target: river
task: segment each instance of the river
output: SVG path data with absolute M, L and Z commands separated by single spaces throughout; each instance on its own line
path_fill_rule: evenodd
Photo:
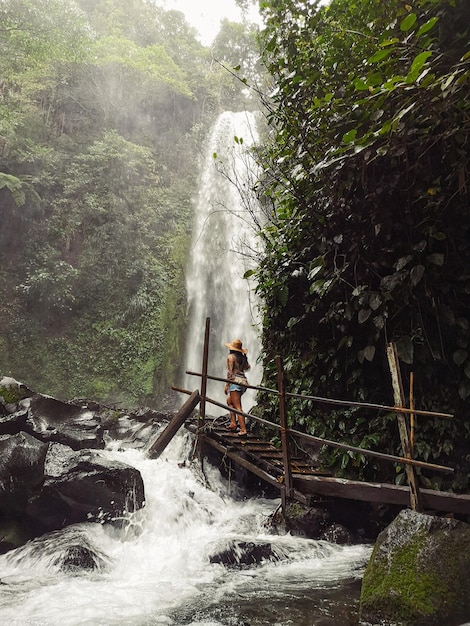
M 271 535 L 265 521 L 279 504 L 277 500 L 241 499 L 221 477 L 217 469 L 206 464 L 203 472 L 198 462 L 192 461 L 193 440 L 189 433 L 182 430 L 158 460 L 148 460 L 141 451 L 107 449 L 106 455 L 137 467 L 145 480 L 146 507 L 130 516 L 125 528 L 118 529 L 96 523 L 82 524 L 31 542 L 0 557 L 0 624 L 11 626 L 149 626 L 159 625 L 184 626 L 256 626 L 260 625 L 341 626 L 356 625 L 361 576 L 372 547 L 364 545 L 341 546 L 289 535 Z M 211 562 L 210 557 L 237 541 L 271 544 L 276 559 L 256 565 L 234 568 Z M 64 572 L 59 565 L 60 555 L 74 539 L 79 532 L 100 556 L 100 567 L 93 571 Z

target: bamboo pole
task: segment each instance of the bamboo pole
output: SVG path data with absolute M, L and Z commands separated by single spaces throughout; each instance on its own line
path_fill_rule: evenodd
M 208 356 L 209 342 L 210 322 L 210 318 L 206 318 L 205 333 L 204 340 L 203 353 L 202 370 L 201 393 L 200 409 L 199 418 L 199 426 L 201 429 L 204 425 L 206 413 L 206 398 L 207 384 Z
M 387 347 L 387 354 L 392 380 L 395 404 L 398 406 L 404 406 L 404 394 L 396 347 L 394 343 L 390 343 Z M 414 468 L 409 464 L 405 464 L 405 468 L 410 490 L 410 504 L 412 509 L 419 512 L 422 508 L 420 498 L 418 482 Z M 404 458 L 411 460 L 411 452 L 408 428 L 403 414 L 397 412 L 397 419 Z
M 410 408 L 412 411 L 410 414 L 410 443 L 411 455 L 413 456 L 414 452 L 415 434 L 415 425 L 414 402 L 414 372 L 410 372 Z
M 362 454 L 372 457 L 396 463 L 429 469 L 439 472 L 448 473 L 453 473 L 454 469 L 449 467 L 387 454 L 357 447 L 351 445 L 320 438 L 291 428 L 286 431 L 292 435 L 305 439 L 305 440 Z M 208 397 L 206 397 L 207 402 L 220 408 L 226 409 L 242 415 L 247 418 L 269 427 L 280 430 L 280 425 L 269 421 L 254 415 L 237 410 Z M 173 390 L 190 395 L 190 391 L 173 386 Z
M 416 415 L 453 419 L 453 414 L 414 409 L 413 411 L 405 406 L 392 406 L 354 401 L 338 400 L 314 396 L 286 392 L 286 398 L 290 397 L 295 398 L 313 401 L 319 403 L 329 404 L 337 406 L 356 407 L 398 413 L 409 414 L 412 412 Z M 277 390 L 256 386 L 246 385 L 247 388 L 259 391 L 278 394 Z M 207 375 L 207 379 L 224 382 L 229 382 L 224 378 Z M 201 373 L 186 370 L 186 374 L 201 377 Z

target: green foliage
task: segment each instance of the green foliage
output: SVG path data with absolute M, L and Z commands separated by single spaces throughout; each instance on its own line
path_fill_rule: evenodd
M 212 47 L 212 55 L 226 70 L 219 78 L 223 90 L 222 97 L 226 107 L 232 109 L 240 107 L 246 107 L 248 95 L 251 99 L 252 105 L 258 106 L 257 91 L 260 87 L 259 83 L 264 73 L 260 61 L 257 44 L 258 32 L 257 26 L 253 25 L 248 28 L 243 24 L 231 22 L 227 18 L 221 21 L 221 27 Z M 240 91 L 241 83 L 249 86 L 250 90 Z
M 142 47 L 130 40 L 114 36 L 102 37 L 94 44 L 93 49 L 96 65 L 109 68 L 115 65 L 137 72 L 143 80 L 150 79 L 159 83 L 167 84 L 176 91 L 189 97 L 192 93 L 185 82 L 185 73 L 170 57 L 162 46 L 157 45 Z
M 2 158 L 0 190 L 0 369 L 32 387 L 65 399 L 75 396 L 153 405 L 174 380 L 181 357 L 186 318 L 185 270 L 200 145 L 221 104 L 223 90 L 218 81 L 228 73 L 212 62 L 210 51 L 202 46 L 180 12 L 167 11 L 143 0 L 78 0 L 6 0 L 0 3 L 0 154 Z M 238 99 L 243 84 L 231 94 Z
M 23 206 L 25 202 L 25 194 L 23 190 L 21 181 L 16 177 L 8 174 L 0 173 L 0 189 L 7 188 L 11 193 L 16 205 L 19 207 Z
M 263 33 L 266 65 L 275 83 L 267 109 L 268 120 L 276 134 L 259 158 L 265 175 L 259 190 L 264 202 L 273 207 L 272 219 L 263 234 L 267 246 L 257 274 L 258 291 L 264 302 L 264 345 L 267 380 L 274 374 L 269 364 L 276 353 L 285 355 L 290 383 L 306 394 L 391 404 L 393 399 L 385 351 L 387 341 L 396 341 L 406 388 L 413 370 L 417 407 L 455 413 L 455 422 L 433 421 L 428 431 L 420 418 L 417 439 L 426 438 L 416 451 L 466 472 L 468 462 L 461 453 L 468 438 L 468 400 L 470 396 L 468 349 L 470 339 L 468 278 L 470 274 L 468 194 L 468 157 L 470 53 L 469 42 L 470 5 L 464 1 L 420 0 L 411 6 L 365 0 L 333 0 L 326 8 L 306 2 L 264 1 L 266 27 Z M 323 411 L 309 418 L 306 425 L 316 434 L 394 453 L 399 450 L 398 434 L 387 421 L 353 412 L 336 415 Z M 331 450 L 324 454 L 325 462 L 351 475 L 361 474 L 364 462 L 353 455 Z M 293 424 L 299 422 L 298 412 L 290 412 Z

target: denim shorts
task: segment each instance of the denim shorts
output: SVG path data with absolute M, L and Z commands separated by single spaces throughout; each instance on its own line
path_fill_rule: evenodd
M 243 387 L 240 385 L 232 383 L 229 383 L 229 392 L 234 391 L 240 392 L 241 394 L 245 393 L 246 389 L 246 387 Z

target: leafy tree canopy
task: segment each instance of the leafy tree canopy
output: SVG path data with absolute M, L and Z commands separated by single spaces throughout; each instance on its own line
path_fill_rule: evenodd
M 416 451 L 426 459 L 446 461 L 462 470 L 454 486 L 466 484 L 466 455 L 460 454 L 470 432 L 468 405 L 470 394 L 470 276 L 468 192 L 469 81 L 470 69 L 469 33 L 470 5 L 462 0 L 419 0 L 410 4 L 362 0 L 334 0 L 327 6 L 301 0 L 266 0 L 261 2 L 266 22 L 263 38 L 265 63 L 274 80 L 271 96 L 266 102 L 268 122 L 276 133 L 259 160 L 264 172 L 260 195 L 273 214 L 263 234 L 267 247 L 258 272 L 258 290 L 264 301 L 264 340 L 266 375 L 273 375 L 272 356 L 283 353 L 293 390 L 319 396 L 389 403 L 393 400 L 385 351 L 387 342 L 396 341 L 407 387 L 414 372 L 416 402 L 423 408 L 455 413 L 453 423 L 420 419 L 420 440 Z M 329 439 L 345 439 L 356 445 L 396 451 L 400 448 L 392 416 L 367 414 L 358 410 L 329 412 L 309 403 L 291 406 L 291 421 Z M 332 453 L 325 460 L 352 474 L 376 475 L 379 469 L 356 455 Z

